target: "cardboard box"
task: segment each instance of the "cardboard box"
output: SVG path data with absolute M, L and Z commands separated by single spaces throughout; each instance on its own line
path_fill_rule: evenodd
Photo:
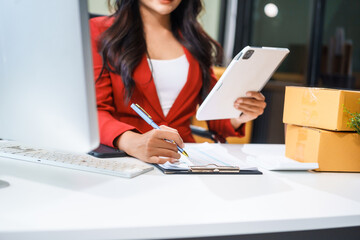
M 351 172 L 360 172 L 360 135 L 354 132 L 336 132 L 313 128 L 292 125 L 288 125 L 286 132 L 286 149 L 285 153 L 286 157 L 302 162 L 316 162 L 320 165 L 317 171 L 328 171 Z
M 341 90 L 318 88 L 294 87 L 286 86 L 283 120 L 284 123 L 313 127 L 337 131 L 354 131 L 346 125 L 350 116 L 349 114 L 344 112 L 343 105 L 351 112 L 360 112 L 360 105 L 359 101 L 360 97 L 360 91 Z

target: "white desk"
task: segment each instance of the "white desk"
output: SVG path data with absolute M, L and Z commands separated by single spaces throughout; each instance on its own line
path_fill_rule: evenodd
M 163 175 L 158 169 L 132 179 L 128 179 L 78 171 L 8 159 L 0 158 L 0 179 L 8 181 L 11 185 L 0 190 L 0 239 L 113 239 L 170 238 L 250 234 L 360 226 L 360 174 L 350 173 L 277 172 L 263 171 L 263 175 Z M 230 145 L 225 145 L 231 153 L 241 158 L 247 156 L 242 151 L 243 145 Z M 261 149 L 267 148 L 272 151 L 284 151 L 284 145 L 256 145 Z

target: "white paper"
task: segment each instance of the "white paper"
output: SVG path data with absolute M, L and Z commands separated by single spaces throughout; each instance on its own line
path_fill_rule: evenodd
M 220 144 L 215 144 L 203 143 L 199 144 L 186 146 L 185 150 L 188 154 L 189 158 L 182 155 L 178 163 L 172 164 L 168 162 L 164 164 L 160 164 L 160 166 L 166 169 L 171 170 L 188 170 L 190 166 L 205 166 L 211 164 L 215 164 L 218 166 L 236 166 L 243 170 L 258 170 L 254 165 L 250 165 L 245 161 L 239 159 L 228 153 L 228 151 Z
M 276 156 L 272 155 L 261 155 L 259 156 L 248 156 L 247 159 L 250 163 L 252 163 L 257 166 L 268 170 L 309 170 L 318 168 L 318 163 L 305 163 L 296 161 L 281 155 Z

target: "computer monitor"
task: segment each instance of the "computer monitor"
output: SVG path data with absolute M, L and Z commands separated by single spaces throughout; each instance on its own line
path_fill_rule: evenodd
M 88 21 L 87 0 L 44 0 L 16 1 L 0 0 L 0 138 L 17 141 L 41 148 L 75 152 L 87 152 L 94 149 L 99 145 L 99 141 L 92 62 Z

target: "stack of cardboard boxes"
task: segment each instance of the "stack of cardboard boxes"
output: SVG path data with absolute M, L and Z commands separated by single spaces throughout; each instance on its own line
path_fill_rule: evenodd
M 286 138 L 285 142 L 286 146 L 286 157 L 302 162 L 317 162 L 319 165 L 318 171 L 360 172 L 360 135 L 347 125 L 350 115 L 344 111 L 344 107 L 351 112 L 360 112 L 360 91 L 353 91 L 318 88 L 296 87 L 286 87 L 283 121 L 286 125 Z

